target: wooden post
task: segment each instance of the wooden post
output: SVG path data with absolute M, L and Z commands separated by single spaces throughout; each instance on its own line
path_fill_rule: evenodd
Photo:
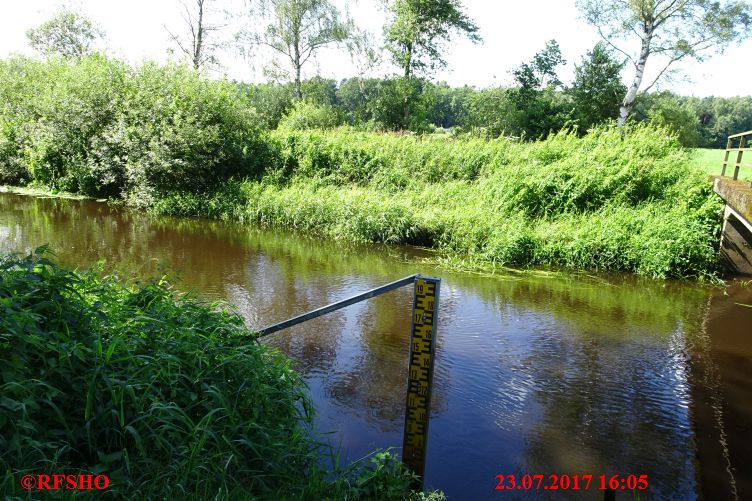
M 731 148 L 733 144 L 733 140 L 730 136 L 727 141 L 727 143 L 725 155 L 722 170 L 721 176 L 725 176 L 726 169 L 728 162 Z
M 737 181 L 739 171 L 741 166 L 742 157 L 743 157 L 744 150 L 747 146 L 747 136 L 745 135 L 740 138 L 739 150 L 738 151 L 737 159 L 734 170 L 733 179 Z

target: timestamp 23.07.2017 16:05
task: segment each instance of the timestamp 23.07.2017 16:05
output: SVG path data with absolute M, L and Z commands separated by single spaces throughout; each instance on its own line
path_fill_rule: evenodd
M 643 491 L 648 489 L 648 474 L 611 475 L 602 474 L 598 475 L 586 474 L 577 475 L 535 474 L 526 474 L 517 476 L 512 474 L 506 475 L 499 474 L 495 476 L 496 482 L 495 490 L 499 491 L 516 490 L 588 490 L 592 488 L 603 491 Z

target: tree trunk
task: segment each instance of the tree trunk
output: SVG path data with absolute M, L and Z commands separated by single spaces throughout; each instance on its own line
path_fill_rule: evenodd
M 411 75 L 412 48 L 412 43 L 408 43 L 406 46 L 406 57 L 404 69 L 404 78 L 409 79 Z
M 404 70 L 404 74 L 405 82 L 409 84 L 411 76 L 412 45 L 411 43 L 408 43 L 406 49 L 407 47 L 406 60 Z M 409 128 L 410 112 L 410 103 L 409 94 L 405 94 L 403 101 L 403 124 L 405 128 Z
M 636 65 L 636 72 L 632 82 L 622 103 L 617 123 L 618 127 L 622 128 L 633 109 L 635 104 L 637 94 L 641 85 L 643 79 L 646 62 L 651 52 L 650 47 L 654 29 L 652 21 L 644 23 L 644 34 L 640 54 Z
M 293 46 L 294 52 L 293 65 L 295 69 L 295 77 L 294 92 L 298 100 L 302 100 L 301 77 L 301 69 L 300 38 L 300 22 L 298 20 L 294 34 Z
M 194 47 L 194 54 L 193 61 L 195 71 L 200 71 L 203 40 L 203 0 L 197 0 L 198 5 L 199 9 L 198 20 L 197 33 L 195 42 Z
M 300 100 L 302 99 L 301 78 L 301 68 L 299 63 L 296 63 L 295 66 L 296 70 L 295 83 L 295 96 Z

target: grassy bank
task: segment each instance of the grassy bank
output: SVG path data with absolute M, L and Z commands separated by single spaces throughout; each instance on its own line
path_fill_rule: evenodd
M 295 229 L 349 240 L 428 245 L 469 266 L 559 267 L 630 272 L 652 277 L 702 278 L 715 274 L 721 208 L 695 158 L 662 129 L 641 126 L 622 132 L 605 126 L 581 138 L 564 132 L 536 143 L 461 138 L 362 133 L 347 129 L 325 131 L 264 130 L 247 97 L 229 82 L 205 80 L 183 67 L 146 64 L 136 69 L 100 55 L 73 61 L 38 61 L 18 57 L 0 61 L 0 184 L 37 186 L 115 200 L 164 214 L 218 217 Z
M 209 305 L 174 292 L 163 280 L 133 289 L 122 286 L 116 277 L 100 278 L 95 272 L 79 273 L 63 269 L 39 254 L 25 258 L 7 257 L 0 259 L 0 410 L 0 496 L 24 495 L 19 482 L 23 473 L 106 473 L 111 483 L 108 492 L 116 498 L 163 498 L 238 499 L 263 498 L 402 499 L 409 494 L 410 475 L 388 454 L 375 455 L 372 462 L 365 461 L 325 471 L 327 449 L 318 444 L 310 428 L 312 409 L 303 383 L 282 354 L 252 341 L 240 318 L 218 305 Z
M 157 213 L 230 219 L 279 226 L 335 237 L 361 241 L 415 244 L 433 247 L 473 264 L 494 263 L 509 266 L 546 266 L 631 272 L 652 277 L 703 278 L 715 272 L 721 205 L 706 182 L 704 173 L 691 162 L 690 154 L 663 131 L 639 126 L 623 136 L 615 129 L 600 129 L 583 138 L 563 133 L 537 143 L 518 143 L 500 139 L 495 141 L 438 139 L 363 133 L 344 130 L 329 132 L 273 132 L 268 139 L 270 160 L 262 177 L 224 182 L 219 188 L 205 192 L 172 192 L 158 199 L 152 207 Z

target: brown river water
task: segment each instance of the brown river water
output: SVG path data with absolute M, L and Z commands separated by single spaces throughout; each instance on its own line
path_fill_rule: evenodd
M 596 480 L 600 474 L 648 475 L 648 489 L 639 493 L 639 499 L 752 499 L 752 307 L 752 284 L 735 281 L 724 287 L 641 279 L 628 276 L 548 273 L 508 273 L 495 276 L 447 272 L 425 264 L 428 251 L 404 247 L 360 246 L 216 221 L 155 217 L 94 202 L 29 197 L 0 192 L 0 252 L 26 252 L 47 242 L 62 263 L 85 268 L 102 259 L 128 277 L 153 277 L 167 272 L 181 289 L 194 291 L 210 300 L 224 300 L 234 304 L 252 329 L 261 327 L 417 272 L 442 278 L 434 384 L 425 479 L 427 488 L 443 489 L 450 499 L 603 499 Z M 287 353 L 304 376 L 316 408 L 315 426 L 346 459 L 358 459 L 376 448 L 401 447 L 407 377 L 411 292 L 407 287 L 272 335 L 264 340 Z M 594 475 L 588 491 L 495 490 L 498 475 Z M 618 492 L 616 499 L 637 499 L 632 492 Z

